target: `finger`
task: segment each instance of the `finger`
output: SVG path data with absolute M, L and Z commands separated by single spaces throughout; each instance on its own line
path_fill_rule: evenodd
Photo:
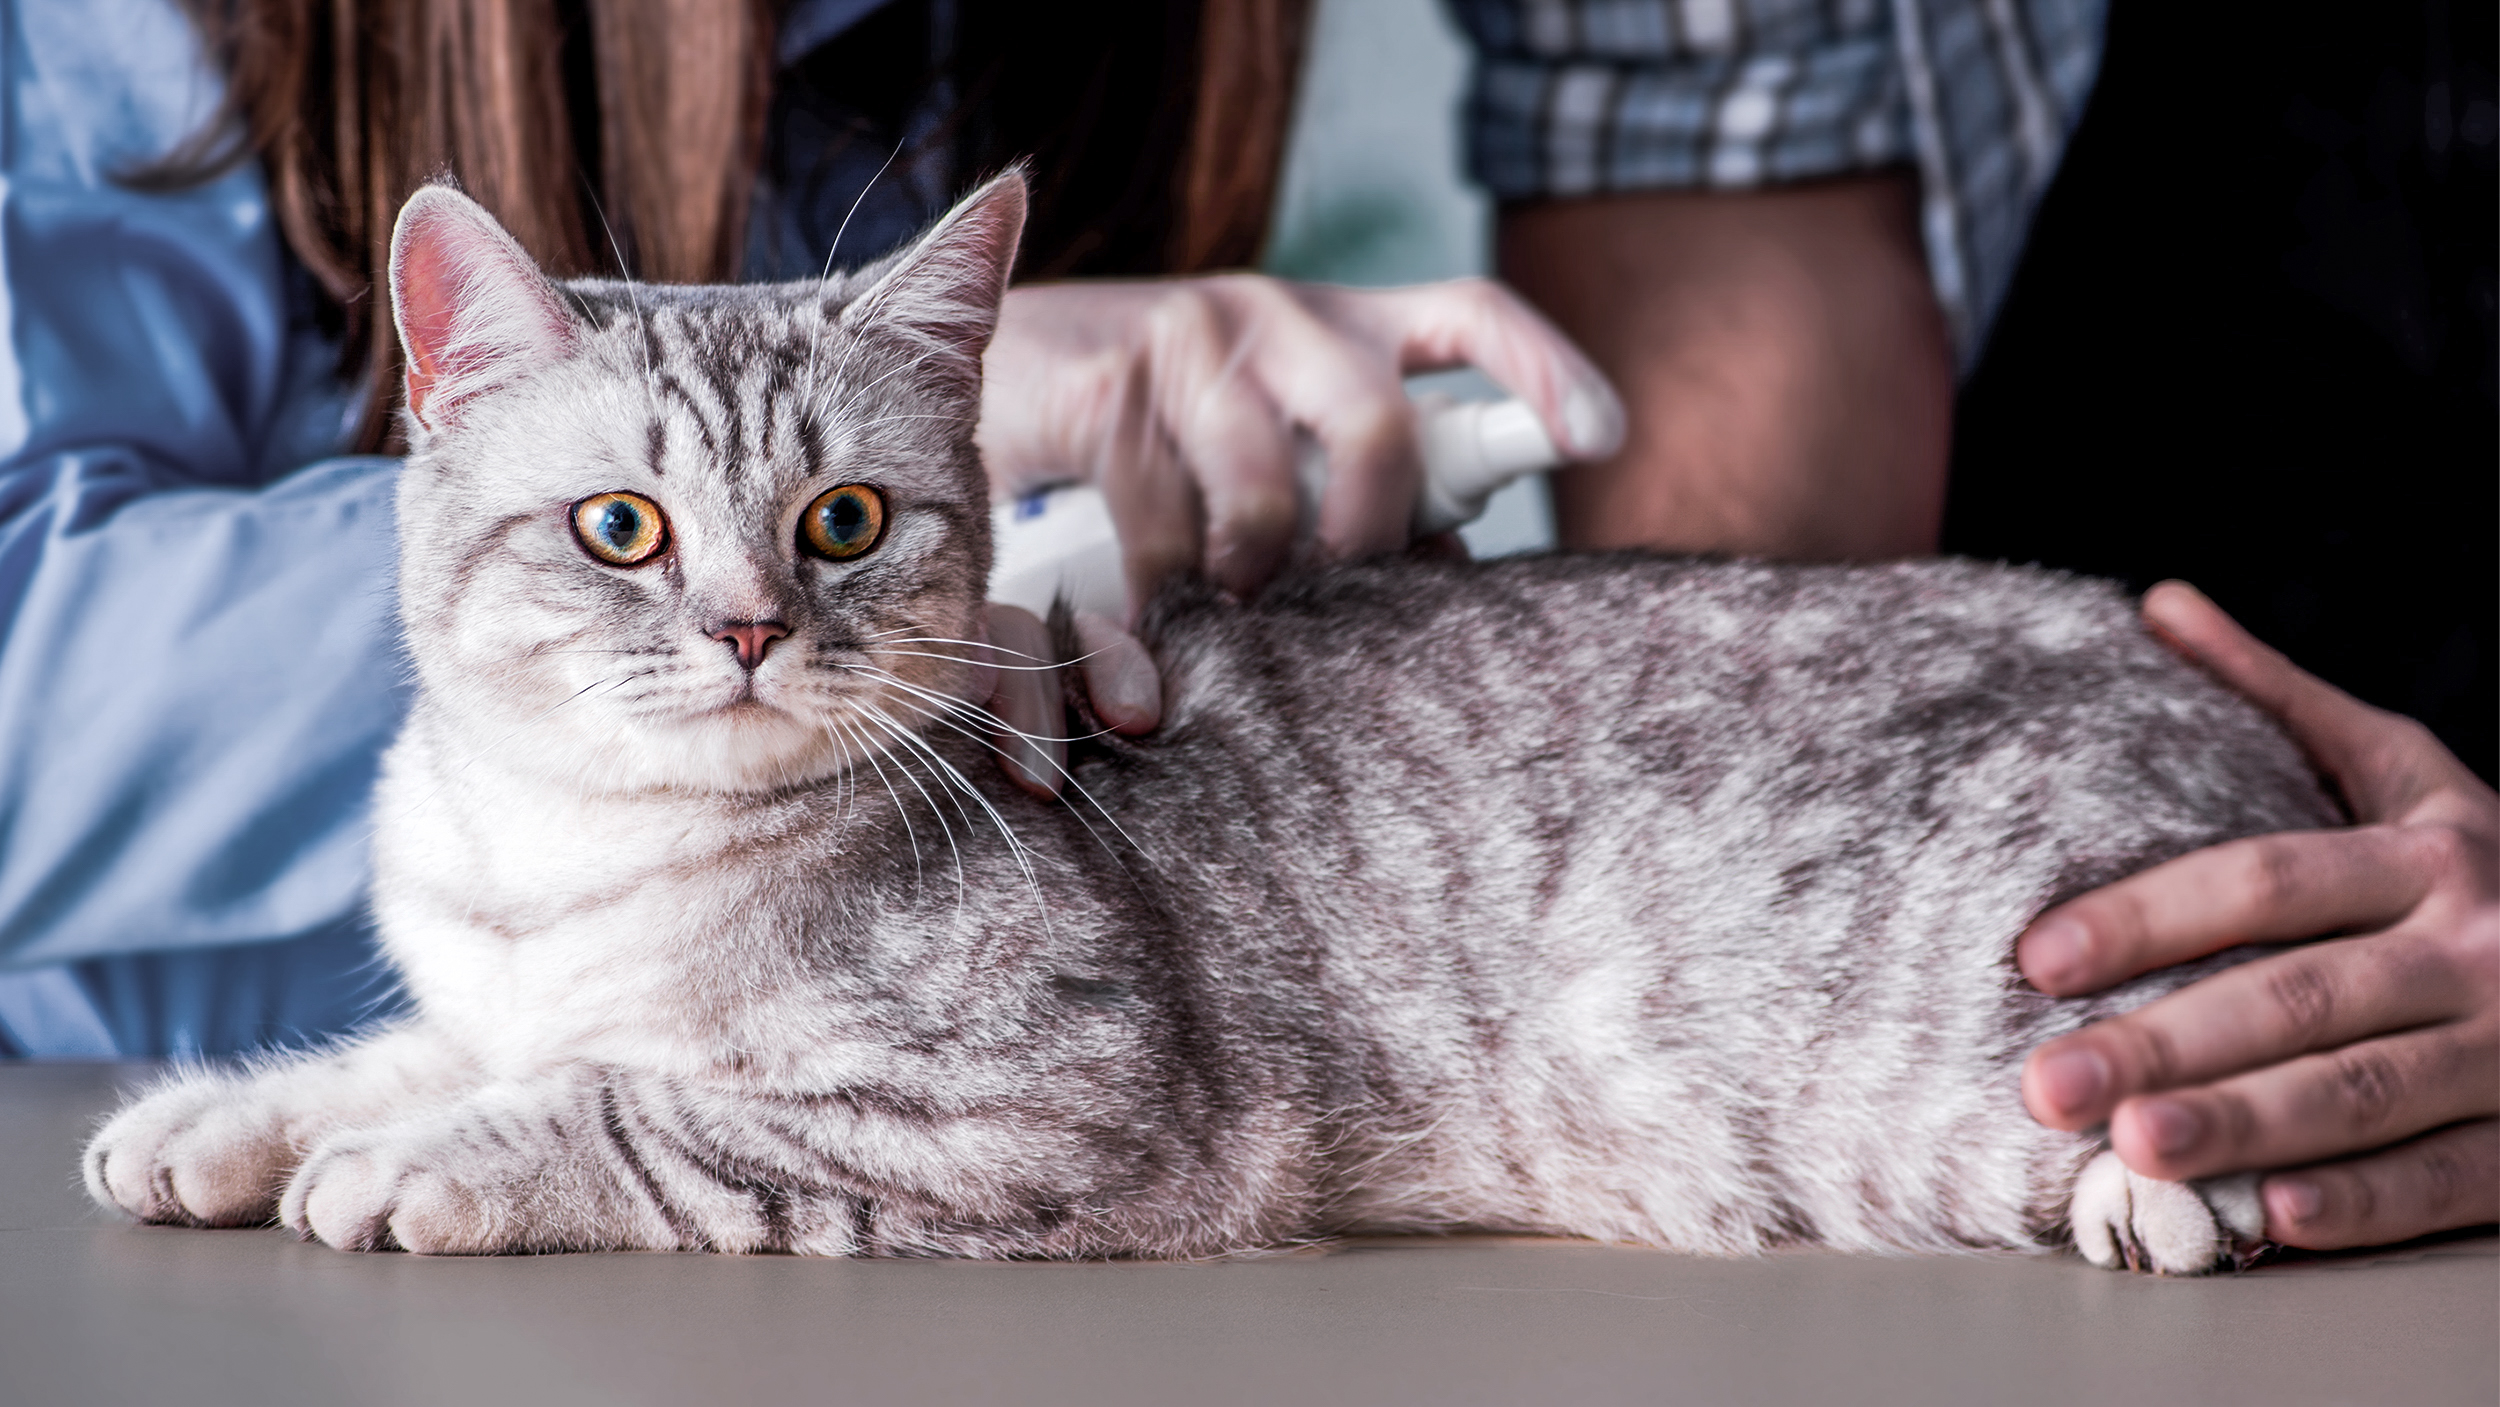
M 1038 618 L 1021 608 L 993 602 L 988 609 L 988 632 L 997 666 L 997 683 L 990 710 L 1012 731 L 997 741 L 1001 766 L 1020 787 L 1040 797 L 1055 797 L 1065 776 L 1064 705 L 1055 669 L 1048 668 L 1052 655 L 1047 629 Z
M 1091 479 L 1102 493 L 1120 544 L 1128 593 L 1128 614 L 1132 620 L 1167 577 L 1187 570 L 1197 562 L 1199 508 L 1195 486 L 1180 467 L 1153 411 L 1149 363 L 1142 357 L 1132 364 Z
M 2039 1046 L 2026 1061 L 2022 1092 L 2033 1117 L 2053 1127 L 2082 1130 L 2104 1122 L 2127 1097 L 2202 1083 L 2469 1011 L 2472 999 L 2445 946 L 2412 932 L 2317 944 L 2225 970 L 2140 1008 Z
M 2236 1171 L 2298 1165 L 2379 1147 L 2446 1124 L 2500 1113 L 2500 1019 L 2425 1028 L 2297 1059 L 2207 1086 L 2141 1096 L 2122 1102 L 2110 1117 L 2110 1144 L 2128 1166 L 2144 1176 L 2175 1181 Z
M 2146 592 L 2141 609 L 2147 627 L 2281 721 L 2321 768 L 2337 779 L 2360 820 L 2379 820 L 2401 815 L 2417 799 L 2462 770 L 2428 731 L 2409 719 L 2371 707 L 2310 674 L 2245 631 L 2206 596 L 2185 582 L 2165 581 Z
M 1364 329 L 1373 341 L 1394 349 L 1399 368 L 1408 372 L 1472 365 L 1535 409 L 1557 446 L 1573 459 L 1605 459 L 1622 447 L 1626 421 L 1621 401 L 1604 376 L 1563 333 L 1505 286 L 1488 279 L 1462 279 L 1398 289 L 1314 291 L 1328 300 L 1332 317 Z
M 2052 996 L 2098 991 L 2126 978 L 2247 942 L 2288 941 L 2392 923 L 2413 909 L 2435 882 L 2444 859 L 2428 832 L 2389 827 L 2279 833 L 2242 839 L 2190 853 L 2052 908 L 2037 919 L 2017 941 L 2017 960 L 2024 977 Z
M 1195 287 L 1176 290 L 1152 306 L 1145 333 L 1155 418 L 1197 490 L 1205 511 L 1203 571 L 1216 586 L 1245 597 L 1271 578 L 1291 547 L 1299 510 L 1288 412 L 1273 400 L 1253 364 L 1274 329 L 1268 317 L 1238 317 L 1228 303 L 1240 300 L 1238 289 Z
M 1159 673 L 1151 656 L 1137 639 L 1100 615 L 1082 611 L 1074 616 L 1074 626 L 1082 651 L 1081 674 L 1096 715 L 1115 732 L 1135 736 L 1152 731 L 1161 720 L 1162 696 Z
M 2445 1128 L 2369 1156 L 2274 1174 L 2261 1187 L 2268 1238 L 2287 1245 L 2320 1250 L 2386 1244 L 2440 1231 L 2500 1221 L 2500 1120 L 2484 1119 Z
M 1247 367 L 1291 424 L 1307 431 L 1326 458 L 1326 485 L 1317 505 L 1316 535 L 1322 548 L 1334 556 L 1359 556 L 1397 550 L 1406 544 L 1422 477 L 1413 410 L 1393 360 L 1366 338 L 1330 324 L 1288 286 L 1265 279 L 1226 282 L 1249 353 Z

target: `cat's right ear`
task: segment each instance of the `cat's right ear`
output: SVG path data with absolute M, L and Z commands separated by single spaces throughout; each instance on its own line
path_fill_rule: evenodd
M 1021 166 L 1008 169 L 962 200 L 904 252 L 890 257 L 870 288 L 840 312 L 841 323 L 854 331 L 875 328 L 917 345 L 923 353 L 922 373 L 952 383 L 976 397 L 982 356 L 995 329 L 1001 299 L 1014 263 L 1027 209 L 1027 187 Z
M 567 356 L 580 329 L 575 315 L 522 246 L 485 209 L 447 183 L 421 187 L 403 207 L 394 230 L 389 269 L 394 314 L 405 354 L 406 402 L 411 416 L 426 430 L 440 432 L 456 422 L 462 407 L 524 371 Z

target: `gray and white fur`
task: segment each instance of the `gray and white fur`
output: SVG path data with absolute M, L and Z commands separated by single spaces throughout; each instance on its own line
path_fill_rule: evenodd
M 374 910 L 415 1014 L 332 1049 L 176 1074 L 111 1120 L 85 1157 L 94 1197 L 152 1222 L 285 1225 L 340 1248 L 459 1252 L 611 1248 L 1006 1257 L 1211 1256 L 1365 1230 L 1491 1227 L 1731 1254 L 1795 1243 L 1910 1252 L 2079 1245 L 2097 1260 L 2188 1273 L 2224 1264 L 2262 1225 L 2246 1180 L 2196 1188 L 2137 1179 L 2088 1136 L 2039 1127 L 2019 1102 L 2019 1064 L 2036 1043 L 2180 986 L 2227 957 L 2081 1001 L 2040 996 L 2012 968 L 2012 940 L 2044 906 L 2201 845 L 2337 819 L 2302 757 L 2267 719 L 2149 639 L 2109 584 L 1969 562 L 1797 568 L 1622 554 L 1459 564 L 1395 559 L 1311 571 L 1243 605 L 1185 585 L 1158 597 L 1142 626 L 1170 700 L 1159 732 L 1080 742 L 1064 802 L 1029 797 L 992 764 L 1003 734 L 972 706 L 995 659 L 981 651 L 989 488 L 971 438 L 980 364 L 1023 215 L 1020 177 L 980 190 L 901 256 L 821 283 L 713 289 L 547 281 L 478 206 L 438 186 L 402 213 L 393 280 L 414 370 L 402 501 L 402 612 L 421 691 L 378 794 Z M 572 505 L 609 490 L 644 494 L 668 515 L 668 550 L 646 566 L 608 566 L 574 540 Z M 888 515 L 875 549 L 839 562 L 799 550 L 802 508 L 838 484 L 874 486 Z M 783 628 L 752 669 L 724 633 L 760 621 Z

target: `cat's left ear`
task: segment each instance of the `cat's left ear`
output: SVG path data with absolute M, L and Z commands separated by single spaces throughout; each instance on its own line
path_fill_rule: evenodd
M 1015 258 L 1027 207 L 1026 182 L 1020 169 L 1010 169 L 966 197 L 886 269 L 872 287 L 842 310 L 841 325 L 854 333 L 874 329 L 921 344 L 931 355 L 924 365 L 973 392 L 977 387 L 981 359 L 996 326 L 999 307 Z
M 394 230 L 389 271 L 394 314 L 405 354 L 407 408 L 422 428 L 437 433 L 455 422 L 463 405 L 522 374 L 570 354 L 581 326 L 577 318 L 525 249 L 485 209 L 447 183 L 421 187 L 404 205 Z

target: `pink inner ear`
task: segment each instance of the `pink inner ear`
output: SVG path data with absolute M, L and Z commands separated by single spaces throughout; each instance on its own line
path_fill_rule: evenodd
M 426 404 L 444 372 L 444 359 L 453 330 L 455 307 L 448 293 L 459 277 L 447 257 L 440 237 L 442 221 L 425 221 L 425 227 L 409 232 L 394 274 L 399 329 L 407 352 L 406 391 L 408 409 L 422 420 L 426 414 Z
M 392 272 L 394 307 L 406 356 L 407 407 L 422 422 L 440 429 L 461 401 L 502 381 L 508 373 L 563 356 L 572 341 L 573 319 L 556 292 L 521 249 L 481 207 L 449 190 L 431 187 L 412 198 L 395 233 Z

